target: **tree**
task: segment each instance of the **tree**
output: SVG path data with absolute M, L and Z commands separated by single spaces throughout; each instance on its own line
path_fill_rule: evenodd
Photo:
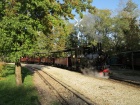
M 67 40 L 66 47 L 69 48 L 76 48 L 78 44 L 77 32 L 74 26 L 73 25 L 72 30 L 68 37 L 67 36 Z
M 14 17 L 4 17 L 2 21 L 1 22 L 0 27 L 1 27 L 0 31 L 1 37 L 0 45 L 1 52 L 5 53 L 8 58 L 12 61 L 16 62 L 16 71 L 20 72 L 21 70 L 19 60 L 21 56 L 28 55 L 32 53 L 36 47 L 36 39 L 37 33 L 35 29 L 34 31 L 32 27 L 38 27 L 36 21 L 33 20 L 25 17 L 21 15 L 22 16 Z M 21 80 L 21 76 L 20 74 L 18 75 L 15 71 L 17 79 L 17 84 L 20 85 L 22 81 Z M 28 22 L 24 20 L 26 20 L 27 18 Z M 19 80 L 20 78 L 20 82 Z
M 113 34 L 116 44 L 115 46 L 116 50 L 117 51 L 126 51 L 131 50 L 131 51 L 140 49 L 139 48 L 140 32 L 138 21 L 138 17 L 140 16 L 136 13 L 138 13 L 137 5 L 136 4 L 131 1 L 133 0 L 128 0 L 128 1 L 124 7 L 121 11 L 119 11 L 118 15 L 113 19 L 115 19 L 114 24 L 114 30 L 113 28 L 114 32 Z
M 123 18 L 127 19 L 129 22 L 129 28 L 124 30 L 123 31 L 126 45 L 124 46 L 126 46 L 126 50 L 132 50 L 130 51 L 139 50 L 140 46 L 139 48 L 140 32 L 139 24 L 137 22 L 138 17 L 139 17 L 137 13 L 138 12 L 137 7 L 137 5 L 136 4 L 131 1 L 133 0 L 128 0 L 127 4 L 126 2 L 126 6 L 123 10 L 123 13 L 127 14 L 123 17 Z
M 112 44 L 111 48 L 113 52 L 114 53 L 118 53 L 123 51 L 134 50 L 138 50 L 139 44 L 139 37 L 140 39 L 139 34 L 140 36 L 139 32 L 139 28 L 138 21 L 137 21 L 139 17 L 138 12 L 137 5 L 132 2 L 132 0 L 129 0 L 124 4 L 121 2 L 119 6 L 119 10 L 117 14 L 115 15 L 113 15 L 112 20 L 112 31 L 110 35 L 111 37 Z M 121 10 L 120 8 L 121 6 Z
M 112 18 L 112 23 L 111 36 L 112 44 L 111 48 L 113 52 L 113 53 L 117 53 L 122 51 L 122 48 L 125 49 L 123 48 L 125 47 L 121 47 L 125 45 L 124 36 L 123 30 L 130 28 L 129 27 L 129 22 L 125 19 L 122 18 L 118 15 Z
M 84 17 L 82 22 L 83 26 L 83 28 L 81 28 L 81 31 L 85 34 L 83 35 L 87 35 L 85 36 L 89 38 L 86 39 L 90 39 L 88 41 L 93 44 L 95 44 L 93 45 L 97 44 L 97 42 L 102 42 L 102 43 L 104 50 L 108 50 L 110 48 L 109 44 L 110 46 L 109 42 L 110 44 L 110 40 L 109 36 L 111 32 L 112 23 L 111 14 L 110 10 L 104 10 L 96 9 L 96 13 L 94 14 L 89 14 Z
M 68 0 L 63 0 L 65 1 L 57 0 L 1 0 L 0 3 L 0 13 L 1 11 L 0 20 L 0 38 L 1 36 L 0 43 L 0 50 L 1 54 L 5 54 L 10 60 L 16 62 L 16 71 L 20 71 L 15 73 L 19 76 L 16 76 L 17 84 L 18 85 L 22 84 L 21 76 L 20 72 L 21 71 L 19 59 L 23 56 L 28 55 L 30 55 L 35 52 L 37 48 L 40 48 L 38 43 L 39 39 L 39 33 L 41 33 L 41 37 L 47 36 L 45 37 L 49 38 L 47 39 L 48 43 L 50 43 L 55 44 L 49 41 L 56 39 L 55 38 L 53 32 L 54 28 L 56 32 L 57 31 L 67 32 L 66 26 L 64 20 L 65 19 L 73 18 L 75 14 L 72 14 L 72 10 L 75 9 L 78 14 L 82 17 L 82 12 L 86 10 L 87 8 L 90 12 L 94 12 L 94 7 L 91 6 L 91 4 L 92 0 L 72 0 L 74 1 Z M 50 50 L 52 46 L 48 45 L 48 49 Z M 58 40 L 60 41 L 62 40 L 59 40 L 64 38 L 62 37 Z

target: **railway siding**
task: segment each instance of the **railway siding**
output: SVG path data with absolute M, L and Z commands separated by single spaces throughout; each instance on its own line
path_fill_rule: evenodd
M 80 93 L 83 94 L 94 102 L 99 104 L 100 105 L 139 105 L 140 101 L 140 89 L 139 87 L 135 87 L 128 85 L 117 82 L 110 81 L 110 80 L 95 78 L 82 75 L 78 73 L 77 73 L 62 69 L 48 66 L 38 65 L 31 65 L 33 66 L 43 70 L 43 71 L 47 72 L 65 83 L 69 85 Z
M 126 69 L 122 69 L 118 68 L 119 69 L 113 69 L 109 70 L 112 72 L 111 78 L 116 78 L 116 80 L 123 80 L 129 83 L 131 83 L 135 84 L 140 85 L 140 72 L 137 70 Z

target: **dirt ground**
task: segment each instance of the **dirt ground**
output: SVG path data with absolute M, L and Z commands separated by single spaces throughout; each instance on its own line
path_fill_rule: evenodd
M 33 77 L 34 75 L 34 83 L 39 95 L 39 97 L 40 105 L 60 105 L 58 98 L 56 97 L 54 91 L 53 93 L 53 89 L 52 91 L 49 86 L 47 86 L 39 76 L 35 73 L 34 73 Z
M 133 105 L 139 105 L 138 103 L 140 102 L 139 91 L 140 93 L 139 88 L 134 87 L 123 84 L 112 82 L 108 80 L 101 79 L 88 77 L 89 76 L 84 76 L 78 73 L 72 72 L 65 70 L 53 67 L 39 66 L 37 66 L 38 68 L 50 73 L 52 75 L 58 77 L 58 79 L 64 80 L 63 82 L 67 83 L 71 86 L 72 86 L 81 93 L 88 97 L 100 105 L 132 105 L 133 102 Z M 34 73 L 34 82 L 40 96 L 40 101 L 41 105 L 61 105 L 58 99 L 50 88 L 42 81 L 36 73 Z M 116 74 L 124 74 L 124 72 L 116 72 Z M 129 73 L 130 74 L 127 74 L 127 78 L 129 76 L 133 73 Z M 123 70 L 127 73 L 129 72 L 125 70 Z M 139 77 L 139 75 L 136 75 L 134 76 Z M 33 65 L 31 66 L 36 66 L 34 65 Z M 124 76 L 122 75 L 121 75 L 119 76 Z

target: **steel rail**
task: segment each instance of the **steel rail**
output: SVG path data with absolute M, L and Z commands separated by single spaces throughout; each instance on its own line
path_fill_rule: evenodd
M 63 96 L 54 88 L 54 86 L 53 86 L 41 75 L 41 73 L 38 72 L 39 69 L 38 68 L 29 67 L 30 69 L 32 69 L 37 72 L 36 72 L 46 85 L 49 85 L 53 90 L 55 90 L 56 93 L 58 94 L 58 96 L 59 96 L 58 98 L 61 104 L 63 105 L 69 105 L 69 103 L 63 98 Z M 61 98 L 62 100 L 59 99 L 59 97 Z M 63 99 L 63 102 L 62 102 Z M 64 103 L 63 103 L 64 102 Z
M 44 71 L 43 72 L 48 75 L 60 84 L 71 92 L 76 96 L 85 102 L 89 105 L 97 105 L 97 103 L 93 102 L 88 98 L 86 97 L 82 94 L 77 91 L 63 82 L 54 77 L 48 73 Z
M 41 71 L 43 72 L 54 80 L 60 84 L 64 87 L 71 92 L 78 98 L 79 98 L 88 105 L 98 105 L 98 104 L 92 101 L 87 97 L 77 91 L 63 82 L 59 80 L 50 74 L 42 70 Z M 33 68 L 38 70 L 36 70 L 36 71 L 40 70 L 37 68 Z M 57 92 L 58 94 L 60 93 L 58 92 Z M 54 86 L 53 88 L 55 89 Z M 65 98 L 64 100 L 66 101 Z M 68 103 L 66 104 L 68 105 Z M 47 81 L 47 80 L 46 79 L 46 81 Z M 50 83 L 49 82 L 49 84 L 50 84 Z M 62 97 L 62 96 L 61 95 L 61 97 Z

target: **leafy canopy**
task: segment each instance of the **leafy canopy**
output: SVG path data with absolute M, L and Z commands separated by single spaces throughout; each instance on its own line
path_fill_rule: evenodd
M 82 12 L 88 10 L 93 13 L 95 8 L 91 6 L 91 4 L 92 0 L 1 0 L 0 3 L 0 13 L 1 11 L 0 18 L 0 35 L 1 39 L 0 40 L 0 54 L 3 54 L 9 57 L 12 61 L 16 61 L 18 58 L 22 56 L 31 54 L 36 51 L 36 48 L 38 48 L 38 42 L 39 32 L 40 32 L 48 38 L 47 43 L 51 43 L 49 42 L 55 37 L 52 37 L 54 30 L 62 31 L 64 33 L 68 34 L 67 32 L 68 30 L 64 21 L 64 19 L 72 19 L 74 18 L 74 14 L 72 14 L 72 10 L 75 10 L 82 18 Z M 62 37 L 61 39 L 66 39 Z M 47 47 L 50 49 L 50 46 Z

